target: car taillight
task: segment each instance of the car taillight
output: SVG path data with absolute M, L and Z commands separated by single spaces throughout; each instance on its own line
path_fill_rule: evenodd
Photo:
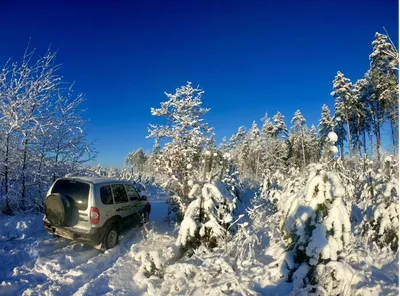
M 90 218 L 91 224 L 98 224 L 100 220 L 100 214 L 98 208 L 94 207 L 91 207 L 90 210 Z

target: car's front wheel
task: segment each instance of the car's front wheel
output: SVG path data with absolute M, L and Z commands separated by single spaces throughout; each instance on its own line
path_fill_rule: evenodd
M 104 239 L 102 246 L 103 251 L 104 250 L 107 250 L 112 248 L 116 246 L 118 243 L 118 239 L 119 239 L 117 227 L 115 225 L 111 225 L 107 230 L 105 234 Z
M 149 210 L 145 210 L 140 216 L 140 224 L 142 225 L 146 224 L 149 220 L 150 211 Z

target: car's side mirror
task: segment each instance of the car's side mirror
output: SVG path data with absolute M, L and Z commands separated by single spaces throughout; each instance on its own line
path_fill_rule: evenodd
M 147 196 L 143 195 L 141 197 L 142 200 L 147 200 Z

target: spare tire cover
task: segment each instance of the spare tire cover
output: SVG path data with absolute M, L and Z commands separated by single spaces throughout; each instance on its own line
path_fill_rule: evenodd
M 66 213 L 68 206 L 68 202 L 64 196 L 60 194 L 56 193 L 53 193 L 46 198 L 45 205 L 45 210 L 46 216 L 50 223 L 55 226 L 61 226 L 65 223 Z

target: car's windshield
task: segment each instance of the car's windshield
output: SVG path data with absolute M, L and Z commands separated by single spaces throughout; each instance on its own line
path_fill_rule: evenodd
M 58 193 L 63 195 L 67 197 L 71 203 L 75 206 L 80 210 L 86 210 L 88 205 L 89 190 L 90 188 L 89 184 L 77 181 L 71 180 L 58 180 L 54 185 L 52 189 L 52 193 Z

